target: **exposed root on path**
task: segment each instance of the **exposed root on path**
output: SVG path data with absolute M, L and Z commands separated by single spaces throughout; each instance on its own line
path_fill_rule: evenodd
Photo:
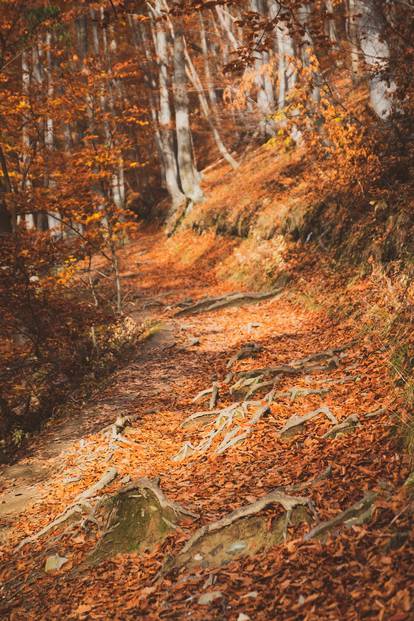
M 358 415 L 354 414 L 348 417 L 342 422 L 336 425 L 331 429 L 323 435 L 323 438 L 334 438 L 340 435 L 345 433 L 349 433 L 355 430 L 359 423 L 359 419 Z
M 264 405 L 260 402 L 256 401 L 246 401 L 241 403 L 235 403 L 220 410 L 207 412 L 201 412 L 193 414 L 182 423 L 182 427 L 190 427 L 200 423 L 204 425 L 212 421 L 212 427 L 199 444 L 195 446 L 188 442 L 185 443 L 179 453 L 173 457 L 174 461 L 179 462 L 197 453 L 200 454 L 206 453 L 211 447 L 215 446 L 215 454 L 220 455 L 232 447 L 246 439 L 252 432 L 254 427 L 270 410 L 269 405 Z M 217 447 L 217 440 L 220 441 Z
M 227 368 L 231 368 L 237 361 L 242 359 L 252 357 L 256 354 L 261 352 L 263 348 L 254 343 L 249 343 L 243 347 L 230 358 L 227 363 Z
M 105 520 L 106 524 L 105 531 L 89 559 L 89 564 L 95 564 L 103 559 L 121 553 L 150 550 L 157 544 L 163 541 L 170 531 L 176 529 L 179 522 L 185 517 L 198 518 L 197 514 L 168 499 L 160 488 L 158 480 L 152 480 L 145 477 L 132 482 L 105 501 L 103 509 L 106 514 Z
M 302 429 L 305 423 L 311 420 L 320 415 L 326 416 L 330 422 L 334 425 L 338 425 L 338 421 L 329 408 L 325 406 L 323 406 L 306 414 L 301 416 L 297 415 L 293 415 L 279 431 L 281 437 L 290 437 L 291 435 L 295 435 L 298 431 Z
M 338 348 L 334 348 L 309 355 L 301 359 L 294 360 L 287 364 L 283 364 L 271 367 L 265 367 L 248 370 L 237 371 L 234 375 L 240 379 L 234 384 L 230 390 L 236 391 L 245 386 L 251 386 L 252 382 L 256 379 L 261 381 L 267 378 L 271 377 L 275 379 L 285 376 L 304 375 L 320 372 L 327 372 L 340 366 L 341 356 L 345 356 L 344 351 L 351 345 L 347 345 Z M 323 362 L 326 364 L 319 364 Z
M 164 571 L 183 566 L 191 567 L 198 564 L 204 567 L 218 565 L 231 560 L 237 556 L 254 553 L 270 545 L 275 545 L 286 540 L 289 525 L 293 517 L 294 511 L 299 507 L 303 508 L 294 517 L 295 524 L 304 521 L 311 521 L 312 508 L 309 498 L 300 496 L 290 496 L 282 491 L 274 490 L 256 501 L 235 510 L 223 518 L 200 528 L 189 540 L 175 558 L 167 562 Z M 271 530 L 266 529 L 266 519 L 254 520 L 250 519 L 274 504 L 280 504 L 286 512 L 281 518 L 277 519 Z
M 36 541 L 55 528 L 77 516 L 81 515 L 86 508 L 89 511 L 88 520 L 94 520 L 92 507 L 89 501 L 96 497 L 99 492 L 107 486 L 117 477 L 118 473 L 115 468 L 110 468 L 96 483 L 76 497 L 73 503 L 68 507 L 56 518 L 50 523 L 42 529 L 33 535 L 22 540 L 17 547 L 17 551 L 28 544 Z
M 371 519 L 374 504 L 379 494 L 372 492 L 367 492 L 362 499 L 339 514 L 334 518 L 325 522 L 320 523 L 305 535 L 305 541 L 313 539 L 320 539 L 324 540 L 329 534 L 335 531 L 338 527 L 343 526 L 350 527 L 356 525 L 362 525 Z
M 204 298 L 193 304 L 190 304 L 175 313 L 176 318 L 189 315 L 209 312 L 234 306 L 239 306 L 244 304 L 255 303 L 275 297 L 281 293 L 284 288 L 279 286 L 272 290 L 264 293 L 248 292 L 233 293 L 223 296 Z

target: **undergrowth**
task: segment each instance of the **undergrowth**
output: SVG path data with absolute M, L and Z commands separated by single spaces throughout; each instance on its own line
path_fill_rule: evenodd
M 159 324 L 154 322 L 150 325 L 139 325 L 130 317 L 126 316 L 97 325 L 88 333 L 83 334 L 73 345 L 78 355 L 73 355 L 72 364 L 65 369 L 65 375 L 61 378 L 55 378 L 56 369 L 50 364 L 40 364 L 25 368 L 24 382 L 18 384 L 16 373 L 10 375 L 7 393 L 10 421 L 8 430 L 4 430 L 0 450 L 0 461 L 7 461 L 13 454 L 46 420 L 67 410 L 73 403 L 82 402 L 87 399 L 96 387 L 118 368 L 124 366 L 135 352 L 138 343 L 148 339 L 160 329 Z
M 242 241 L 224 261 L 219 264 L 216 269 L 217 276 L 220 280 L 224 280 L 242 285 L 257 290 L 264 290 L 272 287 L 281 275 L 286 272 L 286 262 L 284 257 L 286 252 L 286 242 L 282 236 L 278 236 L 270 240 L 259 240 L 251 238 Z

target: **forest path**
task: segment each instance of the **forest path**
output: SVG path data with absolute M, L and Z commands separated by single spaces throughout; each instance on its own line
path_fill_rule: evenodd
M 208 256 L 192 267 L 179 266 L 162 236 L 144 235 L 137 244 L 125 250 L 123 277 L 133 285 L 130 316 L 158 322 L 153 337 L 139 347 L 135 358 L 112 376 L 69 420 L 54 421 L 32 440 L 28 457 L 15 467 L 15 477 L 5 479 L 3 500 L 15 492 L 14 486 L 24 485 L 24 470 L 33 472 L 35 489 L 28 502 L 0 518 L 7 537 L 2 574 L 4 614 L 13 619 L 134 619 L 138 616 L 148 619 L 235 619 L 359 619 L 354 610 L 372 607 L 365 589 L 375 581 L 378 594 L 393 582 L 395 591 L 407 567 L 401 559 L 399 572 L 389 564 L 375 577 L 364 570 L 367 558 L 382 557 L 384 534 L 375 530 L 365 537 L 366 524 L 348 531 L 325 553 L 317 542 L 301 543 L 308 527 L 305 523 L 291 531 L 294 541 L 246 557 L 235 555 L 231 565 L 199 568 L 153 580 L 165 559 L 175 554 L 197 527 L 210 523 L 278 488 L 304 490 L 316 509 L 318 520 L 328 520 L 363 497 L 366 490 L 397 490 L 404 479 L 400 456 L 389 436 L 390 423 L 387 411 L 393 389 L 387 377 L 385 355 L 377 344 L 359 336 L 351 323 L 337 323 L 322 310 L 301 306 L 289 289 L 280 296 L 258 302 L 185 317 L 176 316 L 179 301 L 228 294 L 229 286 L 215 281 Z M 110 494 L 137 477 L 158 477 L 165 496 L 196 512 L 200 517 L 170 535 L 163 547 L 103 562 L 97 571 L 73 572 L 93 547 L 100 534 L 94 527 L 85 531 L 70 527 L 57 537 L 47 535 L 15 552 L 15 547 L 24 537 L 36 534 L 113 466 L 118 476 L 104 491 Z M 217 455 L 217 436 L 207 452 L 198 451 L 180 461 L 173 460 L 188 442 L 194 447 L 201 445 L 205 430 L 182 428 L 184 419 L 209 405 L 192 402 L 196 395 L 216 382 L 219 389 L 218 409 L 235 402 L 224 379 L 229 373 L 285 365 L 298 371 L 280 373 L 275 379 L 276 394 L 265 402 L 263 392 L 252 398 L 270 404 L 267 414 L 252 427 L 244 440 Z M 298 435 L 286 440 L 279 431 L 294 414 L 302 416 L 320 407 L 327 408 L 340 424 L 351 414 L 358 414 L 359 426 L 338 437 L 326 437 L 333 424 L 324 416 L 299 429 Z M 126 442 L 111 439 L 111 426 L 118 416 L 133 416 L 133 423 L 122 432 Z M 58 553 L 68 559 L 57 576 L 43 571 L 46 557 Z M 264 513 L 268 531 L 280 513 L 278 506 Z M 255 348 L 229 363 L 233 355 L 254 342 Z M 334 569 L 343 556 L 340 577 Z M 348 598 L 346 584 L 352 585 L 353 597 Z M 306 356 L 322 354 L 305 362 Z

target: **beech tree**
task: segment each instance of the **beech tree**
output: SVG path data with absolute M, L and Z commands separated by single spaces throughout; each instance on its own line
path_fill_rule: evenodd
M 390 58 L 390 50 L 387 35 L 386 21 L 383 11 L 383 3 L 376 0 L 359 0 L 355 5 L 355 10 L 358 15 L 359 40 L 364 59 L 369 71 L 369 86 L 371 106 L 376 114 L 380 119 L 386 119 L 392 114 L 394 107 L 394 96 L 396 92 L 396 84 L 390 72 L 389 62 Z

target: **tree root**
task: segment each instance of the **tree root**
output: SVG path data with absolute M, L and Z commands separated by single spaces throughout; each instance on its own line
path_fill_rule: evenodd
M 311 363 L 316 363 L 325 360 L 332 361 L 335 363 L 339 361 L 339 358 L 344 357 L 343 351 L 351 347 L 351 343 L 341 347 L 336 348 L 332 348 L 319 352 L 314 353 L 307 356 L 301 359 L 296 360 L 291 362 L 291 365 L 298 367 L 310 366 Z M 343 356 L 339 356 L 340 353 Z
M 105 501 L 104 505 L 105 513 L 105 529 L 95 549 L 89 557 L 87 562 L 89 566 L 94 565 L 104 559 L 122 553 L 128 553 L 134 551 L 140 552 L 147 551 L 163 541 L 169 532 L 177 528 L 179 521 L 188 516 L 194 519 L 199 517 L 198 515 L 175 502 L 168 499 L 160 488 L 158 479 L 139 478 L 131 482 Z
M 294 432 L 297 427 L 301 427 L 305 423 L 310 420 L 322 414 L 326 416 L 334 425 L 338 425 L 338 421 L 329 408 L 324 406 L 317 409 L 302 416 L 297 415 L 293 415 L 279 431 L 280 435 L 285 437 L 290 435 L 292 431 Z
M 276 504 L 280 504 L 289 516 L 293 509 L 298 506 L 305 506 L 309 507 L 310 502 L 309 498 L 300 496 L 290 496 L 281 491 L 275 490 L 252 503 L 235 510 L 223 518 L 215 522 L 206 525 L 202 527 L 192 536 L 179 553 L 178 557 L 184 556 L 204 537 L 209 534 L 223 529 L 231 525 L 235 522 L 241 519 L 256 515 L 270 506 Z
M 197 412 L 191 415 L 182 422 L 180 427 L 185 428 L 190 427 L 199 423 L 204 425 L 211 421 L 214 417 L 218 415 L 223 410 L 211 410 L 205 411 Z M 235 408 L 236 406 L 239 404 L 235 404 Z
M 236 372 L 236 376 L 240 378 L 253 379 L 259 377 L 265 378 L 270 376 L 297 375 L 301 374 L 302 370 L 287 364 L 284 364 L 273 367 L 265 367 L 249 370 Z
M 185 515 L 198 520 L 199 515 L 183 507 L 179 504 L 168 499 L 167 498 L 159 486 L 159 478 L 150 479 L 145 477 L 134 480 L 125 487 L 121 489 L 118 493 L 127 493 L 135 491 L 142 491 L 149 490 L 157 499 L 162 509 L 170 509 L 178 515 Z
M 213 391 L 213 386 L 209 388 L 201 391 L 192 399 L 192 402 L 195 403 L 205 400 L 207 400 L 207 398 L 209 398 Z
M 303 374 L 328 371 L 339 367 L 341 357 L 337 355 L 351 345 L 347 345 L 340 348 L 334 348 L 324 351 L 311 354 L 304 358 L 292 361 L 287 364 L 283 364 L 272 367 L 263 367 L 245 371 L 241 371 L 234 373 L 238 378 L 253 379 L 259 377 L 263 379 L 270 377 L 289 375 L 299 375 Z M 320 362 L 325 362 L 325 364 L 320 364 Z
M 105 435 L 109 435 L 112 440 L 116 440 L 117 436 L 123 432 L 127 427 L 131 425 L 135 417 L 129 416 L 130 415 L 124 416 L 118 415 L 115 422 L 103 428 L 101 432 Z
M 219 399 L 219 389 L 218 385 L 215 381 L 212 386 L 212 391 L 210 400 L 209 405 L 209 409 L 212 410 L 216 407 L 218 399 Z
M 248 303 L 253 303 L 268 299 L 275 297 L 281 293 L 284 288 L 280 286 L 272 290 L 264 293 L 246 292 L 235 293 L 224 296 L 204 298 L 193 304 L 175 312 L 175 317 L 214 311 L 232 306 L 236 306 Z
M 219 396 L 219 385 L 214 381 L 211 387 L 200 392 L 193 398 L 192 403 L 196 403 L 200 401 L 207 400 L 209 397 L 209 409 L 212 410 L 216 407 Z
M 293 403 L 297 397 L 300 397 L 312 395 L 317 395 L 322 396 L 328 393 L 330 390 L 329 388 L 313 389 L 308 389 L 300 387 L 293 387 L 282 393 L 276 393 L 275 397 L 277 398 L 288 397 Z
M 334 438 L 342 434 L 351 432 L 355 430 L 359 423 L 359 417 L 355 414 L 348 416 L 343 422 L 336 425 L 322 436 L 326 439 Z
M 238 425 L 228 433 L 224 438 L 217 448 L 215 452 L 218 455 L 220 455 L 233 446 L 240 443 L 250 435 L 251 431 L 249 430 L 242 433 L 238 433 L 242 430 Z
M 302 491 L 318 483 L 331 477 L 332 473 L 332 467 L 328 466 L 322 473 L 313 478 L 303 482 L 283 487 L 283 491 L 289 493 L 293 493 Z
M 340 385 L 346 384 L 348 383 L 360 381 L 361 377 L 362 376 L 356 375 L 358 376 L 348 376 L 338 379 L 335 378 L 325 379 L 314 380 L 315 383 L 319 384 Z
M 265 397 L 269 404 L 272 402 L 275 395 L 275 388 L 279 380 L 275 379 L 270 381 L 264 382 L 259 381 L 253 385 L 248 391 L 245 397 L 247 399 L 249 399 L 255 395 L 262 390 L 271 388 L 267 395 L 273 394 L 271 399 Z
M 212 445 L 215 440 L 227 430 L 229 430 L 223 438 L 216 450 L 216 454 L 221 454 L 236 444 L 247 438 L 251 433 L 255 424 L 265 415 L 270 411 L 269 406 L 257 401 L 246 401 L 242 403 L 237 402 L 220 410 L 216 410 L 208 412 L 201 412 L 194 414 L 189 417 L 182 423 L 182 427 L 188 427 L 199 421 L 212 421 L 212 428 L 199 444 L 195 446 L 188 442 L 185 443 L 181 449 L 172 459 L 177 462 L 185 459 L 197 453 L 205 453 Z M 246 420 L 247 422 L 242 432 L 240 425 L 231 428 L 235 420 Z M 253 413 L 249 415 L 249 408 L 255 408 Z
M 110 468 L 96 483 L 76 497 L 73 503 L 68 507 L 54 520 L 35 534 L 24 539 L 20 542 L 16 549 L 17 551 L 26 545 L 26 544 L 34 542 L 61 524 L 72 518 L 77 514 L 81 514 L 86 507 L 92 514 L 92 508 L 88 500 L 90 500 L 96 496 L 98 492 L 111 483 L 116 477 L 118 473 L 115 468 Z
M 130 446 L 138 446 L 136 442 L 130 440 L 124 436 L 122 432 L 138 417 L 134 416 L 123 416 L 119 415 L 114 423 L 106 427 L 102 431 L 102 433 L 109 438 L 110 448 L 115 449 L 114 443 L 117 442 L 123 443 Z
M 263 350 L 263 348 L 254 343 L 250 343 L 243 347 L 230 358 L 227 363 L 227 368 L 230 369 L 233 365 L 237 361 L 242 359 L 254 356 L 254 354 L 259 353 Z
M 378 417 L 387 412 L 387 408 L 383 407 L 371 412 L 369 412 L 364 415 L 366 419 L 370 419 Z
M 334 518 L 328 521 L 322 522 L 305 535 L 305 541 L 313 539 L 325 539 L 329 533 L 336 529 L 335 528 L 343 525 L 349 527 L 363 524 L 371 518 L 373 505 L 378 495 L 373 492 L 367 492 L 362 499 L 344 511 L 339 514 Z
M 263 381 L 263 375 L 251 378 L 242 378 L 230 387 L 230 393 L 234 396 L 244 396 L 246 400 L 250 398 L 263 389 L 267 389 L 271 387 L 275 388 L 278 380 L 277 377 L 271 380 Z M 322 396 L 328 393 L 330 388 L 311 389 L 299 387 L 293 387 L 283 392 L 274 392 L 273 399 L 288 398 L 293 402 L 300 396 L 318 395 Z

